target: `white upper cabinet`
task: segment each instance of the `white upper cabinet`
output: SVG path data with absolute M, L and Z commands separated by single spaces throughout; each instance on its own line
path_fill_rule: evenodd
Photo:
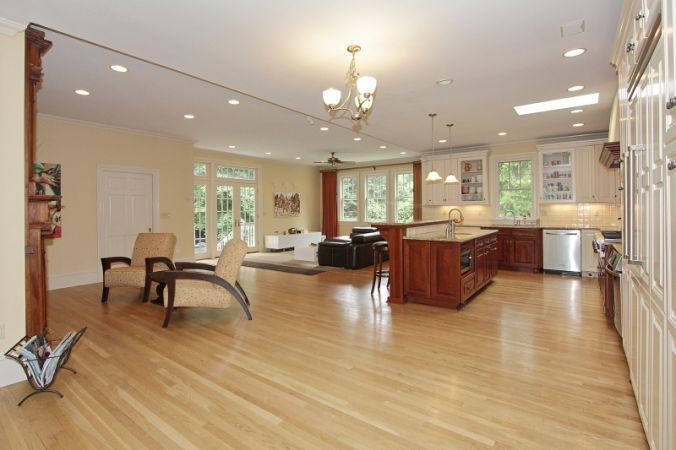
M 565 149 L 560 150 L 553 150 L 541 151 L 539 155 L 541 180 L 540 183 L 540 203 L 558 203 L 573 202 L 576 200 L 575 193 L 575 157 L 573 149 Z
M 460 201 L 459 188 L 459 184 L 445 184 L 444 180 L 449 173 L 452 173 L 458 177 L 458 158 L 449 158 L 447 154 L 424 159 L 421 164 L 422 174 L 422 184 L 423 206 L 433 206 L 458 205 Z M 437 182 L 429 182 L 425 181 L 427 174 L 433 169 L 438 172 L 442 179 Z
M 487 152 L 476 152 L 469 155 L 456 155 L 458 158 L 458 172 L 456 176 L 460 182 L 460 202 L 463 204 L 488 204 L 489 195 L 487 161 Z

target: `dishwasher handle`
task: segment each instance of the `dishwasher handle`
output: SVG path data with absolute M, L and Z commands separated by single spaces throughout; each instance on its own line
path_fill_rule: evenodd
M 564 235 L 573 236 L 578 236 L 578 233 L 574 232 L 558 232 L 554 233 L 550 232 L 546 232 L 547 235 L 551 235 L 566 236 Z

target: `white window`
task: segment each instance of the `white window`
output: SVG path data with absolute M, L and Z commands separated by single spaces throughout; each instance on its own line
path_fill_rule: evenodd
M 339 215 L 340 221 L 358 221 L 358 192 L 357 175 L 349 175 L 347 176 L 343 176 L 339 178 L 340 185 L 339 188 L 339 195 L 340 199 L 339 204 Z
M 366 176 L 365 187 L 365 222 L 386 222 L 388 216 L 387 205 L 388 203 L 387 174 L 374 174 Z
M 194 254 L 202 254 L 207 252 L 207 188 L 206 184 L 193 184 L 194 216 Z
M 508 159 L 498 160 L 496 165 L 497 207 L 496 216 L 499 218 L 511 218 L 514 216 L 518 217 L 524 215 L 531 217 L 536 216 L 535 205 L 535 195 L 534 191 L 536 184 L 534 181 L 534 169 L 535 165 L 532 156 L 527 156 L 521 157 L 513 156 Z
M 400 172 L 395 174 L 395 190 L 394 188 L 395 214 L 394 221 L 400 223 L 412 222 L 413 220 L 414 203 L 413 194 L 413 172 Z

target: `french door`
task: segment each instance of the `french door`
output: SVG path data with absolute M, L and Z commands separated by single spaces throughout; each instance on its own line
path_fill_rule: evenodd
M 257 250 L 256 223 L 256 186 L 252 183 L 237 183 L 233 182 L 225 183 L 219 183 L 215 186 L 215 206 L 214 210 L 215 222 L 215 228 L 212 234 L 216 239 L 211 244 L 216 254 L 220 253 L 226 243 L 234 237 L 238 237 L 246 243 L 250 250 Z

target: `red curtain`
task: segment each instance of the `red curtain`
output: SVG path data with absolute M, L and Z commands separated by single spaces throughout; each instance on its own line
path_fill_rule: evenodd
M 337 200 L 337 173 L 334 171 L 322 172 L 322 233 L 328 238 L 338 236 Z

